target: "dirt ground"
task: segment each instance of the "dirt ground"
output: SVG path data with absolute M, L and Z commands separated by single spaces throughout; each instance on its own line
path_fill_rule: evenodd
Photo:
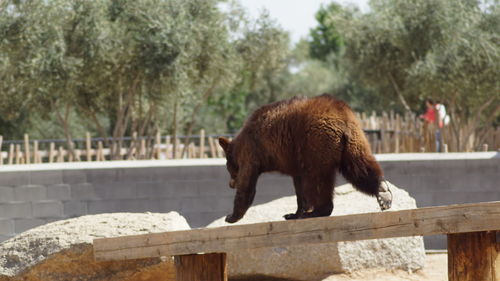
M 447 254 L 439 253 L 441 254 L 427 254 L 425 267 L 421 270 L 412 273 L 401 270 L 388 271 L 382 270 L 372 270 L 374 269 L 360 271 L 350 274 L 333 275 L 323 280 L 324 281 L 366 281 L 373 280 L 396 281 L 444 281 L 448 280 L 447 269 Z

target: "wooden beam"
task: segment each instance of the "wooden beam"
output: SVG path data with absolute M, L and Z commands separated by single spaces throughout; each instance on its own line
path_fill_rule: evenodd
M 497 242 L 496 233 L 500 232 L 491 231 L 489 232 L 484 231 L 482 232 L 463 233 L 453 234 L 448 234 L 448 276 L 450 281 L 474 281 L 478 280 L 487 281 L 496 281 L 500 280 L 500 243 Z
M 444 234 L 496 230 L 500 230 L 500 201 L 493 202 L 443 206 L 414 209 L 318 218 L 287 221 L 280 221 L 252 224 L 188 230 L 111 238 L 94 239 L 94 254 L 97 261 L 117 260 L 180 255 L 199 253 L 227 252 L 238 249 L 251 248 L 288 246 L 292 244 L 322 243 L 409 236 Z
M 210 254 L 198 254 L 175 256 L 176 278 L 177 281 L 228 281 L 227 270 L 226 253 L 212 253 Z

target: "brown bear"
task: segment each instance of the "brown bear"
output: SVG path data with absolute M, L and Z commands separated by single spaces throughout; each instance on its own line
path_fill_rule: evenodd
M 295 219 L 330 215 L 333 209 L 333 190 L 337 170 L 358 190 L 367 194 L 376 196 L 382 210 L 390 208 L 392 200 L 392 194 L 383 180 L 383 173 L 371 152 L 370 146 L 354 113 L 347 104 L 329 95 L 325 94 L 311 98 L 293 98 L 273 103 L 260 107 L 250 116 L 237 136 L 231 141 L 223 137 L 219 137 L 219 143 L 225 152 L 228 170 L 231 178 L 229 186 L 236 189 L 233 213 L 225 218 L 227 222 L 234 223 L 242 218 L 252 203 L 255 195 L 257 179 L 261 173 L 274 171 L 292 176 L 297 198 L 297 213 L 284 215 L 285 219 Z

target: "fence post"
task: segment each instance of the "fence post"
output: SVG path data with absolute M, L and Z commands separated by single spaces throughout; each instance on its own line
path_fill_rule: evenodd
M 54 152 L 55 148 L 55 145 L 52 141 L 49 146 L 49 163 L 53 163 Z
M 86 139 L 85 143 L 86 151 L 86 160 L 90 162 L 92 160 L 91 155 L 91 142 L 90 133 L 88 132 L 86 132 Z
M 160 154 L 161 156 L 161 136 L 159 131 L 157 131 L 155 142 L 156 146 L 155 149 L 155 153 L 152 153 L 151 159 L 155 159 L 154 154 L 156 154 L 156 159 L 161 159 Z
M 216 153 L 215 150 L 215 146 L 214 141 L 212 137 L 207 138 L 209 139 L 209 143 L 211 155 L 211 158 L 215 158 L 217 157 L 215 153 Z
M 64 162 L 64 153 L 63 148 L 61 145 L 59 146 L 58 147 L 57 162 Z
M 399 153 L 400 149 L 400 142 L 401 124 L 401 119 L 399 114 L 397 114 L 396 117 L 394 134 L 395 140 L 395 144 L 394 153 Z
M 2 148 L 3 136 L 0 135 L 0 165 L 3 165 L 3 153 Z
M 98 141 L 98 150 L 96 160 L 99 161 L 104 161 L 105 159 L 104 160 L 103 149 L 103 145 L 102 141 Z
M 30 151 L 29 138 L 28 134 L 24 134 L 24 140 L 25 162 L 26 164 L 30 164 Z
M 145 139 L 143 138 L 141 138 L 140 142 L 140 146 L 138 159 L 144 159 L 148 158 L 146 156 L 146 146 Z
M 199 154 L 199 158 L 205 158 L 205 131 L 206 130 L 202 129 L 200 131 L 200 145 L 199 150 L 200 148 Z
M 34 140 L 33 161 L 33 163 L 41 163 L 41 158 L 40 160 L 39 154 L 38 141 L 36 140 Z
M 15 163 L 17 164 L 21 164 L 21 151 L 20 144 L 16 144 L 18 145 L 15 145 Z
M 179 138 L 175 138 L 175 146 L 174 146 L 175 148 L 173 152 L 174 154 L 174 159 L 179 159 L 177 158 L 181 157 L 183 156 L 179 156 L 179 152 L 180 142 Z
M 482 150 L 483 152 L 487 152 L 488 150 L 488 145 L 486 142 L 484 145 L 483 143 Z
M 14 144 L 10 144 L 9 146 L 8 163 L 10 165 L 14 164 L 13 163 L 14 157 Z
M 166 147 L 165 153 L 166 155 L 166 159 L 172 159 L 173 157 L 173 155 L 171 155 L 171 137 L 168 135 L 167 134 L 165 143 Z

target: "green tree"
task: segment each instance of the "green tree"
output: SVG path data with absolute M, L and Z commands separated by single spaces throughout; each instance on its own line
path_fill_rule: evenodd
M 441 0 L 437 1 L 390 1 L 380 0 L 371 2 L 373 10 L 367 14 L 346 13 L 335 17 L 337 28 L 344 38 L 345 48 L 343 63 L 351 74 L 377 93 L 377 98 L 384 102 L 388 108 L 401 107 L 412 113 L 418 111 L 425 97 L 433 97 L 450 106 L 453 122 L 461 127 L 470 123 L 468 135 L 475 133 L 482 127 L 489 126 L 498 115 L 499 82 L 496 77 L 500 77 L 499 64 L 498 23 L 498 3 L 494 1 L 490 3 L 464 0 L 458 1 Z M 456 129 L 457 138 L 461 137 Z
M 343 11 L 342 6 L 334 2 L 333 2 L 325 6 L 322 5 L 315 15 L 315 17 L 318 25 L 310 30 L 310 57 L 325 61 L 333 54 L 338 55 L 343 45 L 342 38 L 336 27 L 335 16 L 339 14 Z

